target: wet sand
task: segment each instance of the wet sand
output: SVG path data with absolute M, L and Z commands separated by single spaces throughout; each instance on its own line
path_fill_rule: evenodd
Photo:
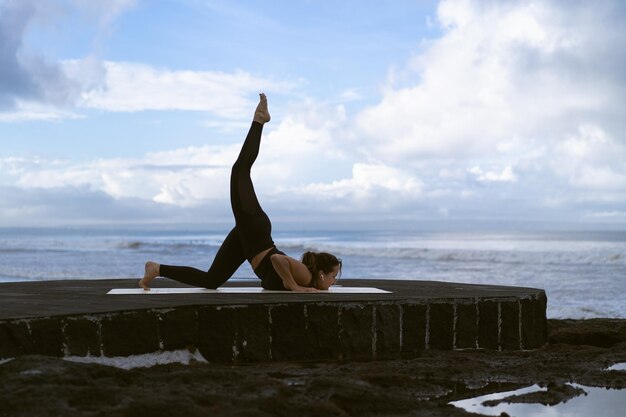
M 556 404 L 582 394 L 564 383 L 571 382 L 593 387 L 626 388 L 626 371 L 604 371 L 612 364 L 626 361 L 626 320 L 610 319 L 589 320 L 549 320 L 549 344 L 539 350 L 506 352 L 488 351 L 427 351 L 412 359 L 371 362 L 312 362 L 233 365 L 194 363 L 187 365 L 174 364 L 126 370 L 101 365 L 76 363 L 44 356 L 23 356 L 0 365 L 0 416 L 208 416 L 462 416 L 475 415 L 449 405 L 450 401 L 537 384 L 547 387 L 547 392 L 535 394 L 513 400 L 551 404 Z

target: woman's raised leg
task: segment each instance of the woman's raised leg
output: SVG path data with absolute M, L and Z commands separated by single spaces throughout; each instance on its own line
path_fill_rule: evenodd
M 252 125 L 243 145 L 239 156 L 232 169 L 231 176 L 231 204 L 236 222 L 236 226 L 231 231 L 220 248 L 210 268 L 207 272 L 195 268 L 182 266 L 162 265 L 150 261 L 146 263 L 144 277 L 138 284 L 148 291 L 150 282 L 158 276 L 167 277 L 189 285 L 210 288 L 217 288 L 230 278 L 237 269 L 246 259 L 250 260 L 258 253 L 273 246 L 273 242 L 271 238 L 271 223 L 258 202 L 250 176 L 251 167 L 258 156 L 263 125 L 270 120 L 266 96 L 261 94 L 259 103 L 255 111 Z
M 230 188 L 231 204 L 244 254 L 249 261 L 260 252 L 273 246 L 274 242 L 271 238 L 271 222 L 258 201 L 251 178 L 251 168 L 259 153 L 263 126 L 270 118 L 265 95 L 261 93 L 259 103 L 255 112 L 254 118 L 239 155 L 232 168 Z

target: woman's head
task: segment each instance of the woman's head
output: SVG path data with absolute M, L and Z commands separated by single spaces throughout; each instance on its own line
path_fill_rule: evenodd
M 314 252 L 308 251 L 303 254 L 301 259 L 302 263 L 306 265 L 307 269 L 311 272 L 313 279 L 314 287 L 320 289 L 325 290 L 335 283 L 338 277 L 341 275 L 342 261 L 338 258 L 331 254 L 323 252 Z

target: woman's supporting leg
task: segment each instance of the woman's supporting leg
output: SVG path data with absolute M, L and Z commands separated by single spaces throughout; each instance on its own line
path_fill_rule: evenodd
M 233 228 L 224 241 L 217 253 L 209 270 L 205 271 L 190 267 L 182 266 L 160 265 L 157 275 L 169 278 L 188 285 L 213 289 L 217 288 L 229 279 L 239 267 L 246 259 L 235 227 Z

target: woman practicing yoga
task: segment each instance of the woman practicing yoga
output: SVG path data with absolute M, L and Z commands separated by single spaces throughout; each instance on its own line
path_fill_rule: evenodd
M 305 252 L 300 261 L 287 256 L 276 248 L 271 236 L 271 222 L 261 207 L 255 193 L 250 175 L 251 168 L 259 152 L 263 126 L 270 118 L 265 94 L 260 94 L 260 101 L 256 109 L 252 124 L 238 157 L 232 168 L 230 182 L 230 198 L 236 225 L 227 236 L 217 253 L 211 266 L 207 272 L 190 267 L 163 265 L 150 261 L 146 263 L 144 277 L 138 282 L 141 287 L 148 291 L 150 282 L 157 277 L 166 277 L 193 286 L 215 289 L 228 280 L 245 260 L 249 261 L 255 273 L 261 280 L 263 288 L 273 290 L 289 290 L 301 292 L 313 292 L 319 290 L 326 290 L 335 283 L 342 266 L 341 260 L 328 253 Z

